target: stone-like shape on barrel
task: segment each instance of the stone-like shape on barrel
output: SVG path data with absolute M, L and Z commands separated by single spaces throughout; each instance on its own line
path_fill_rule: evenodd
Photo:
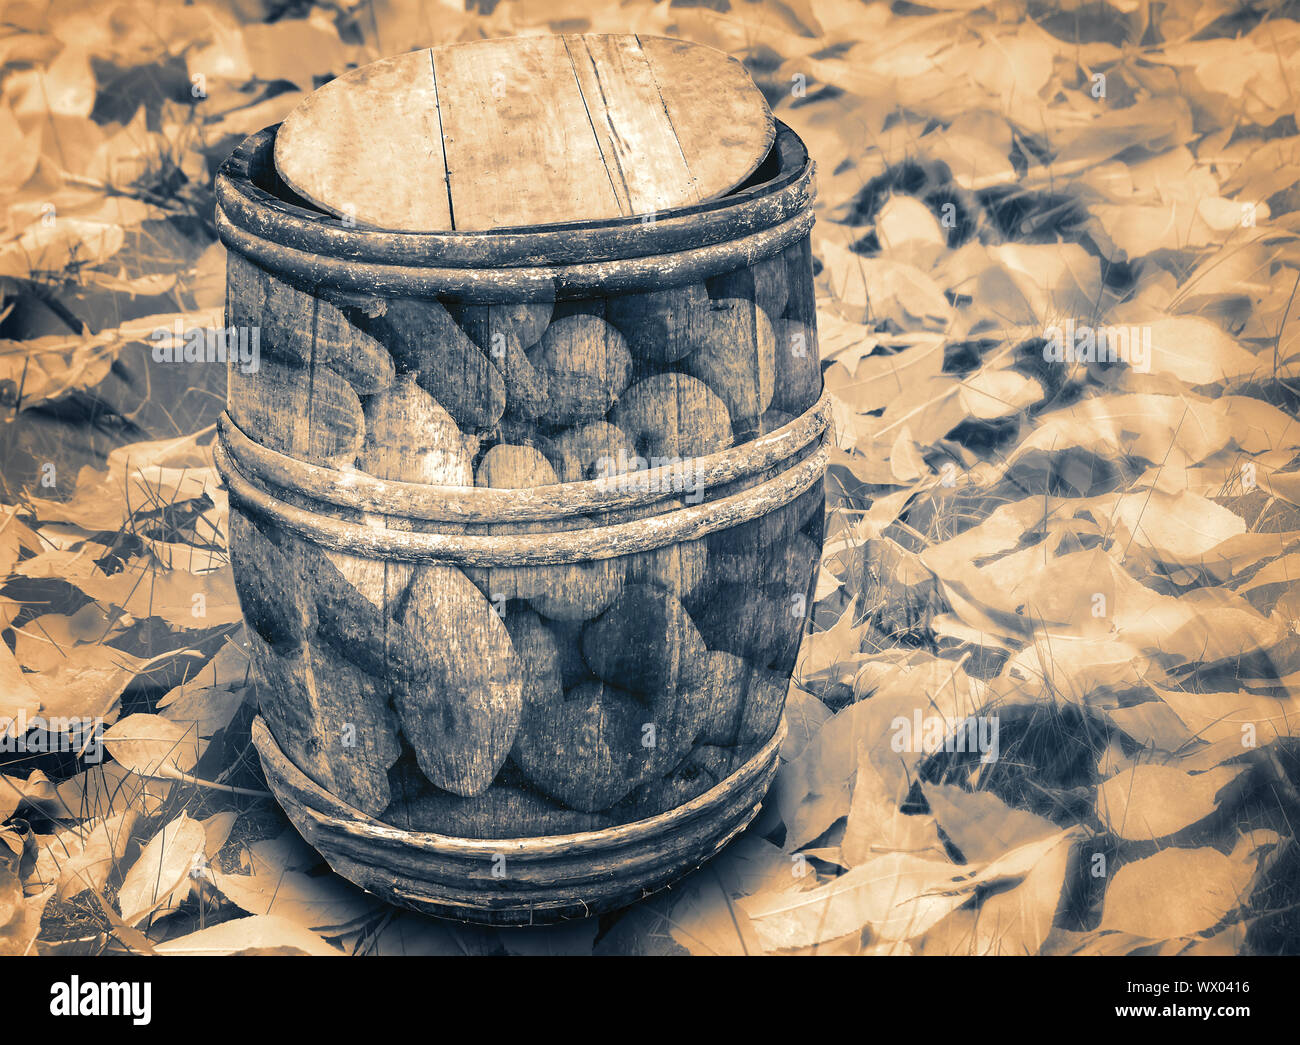
M 256 370 L 246 373 L 233 365 L 229 371 L 228 411 L 235 424 L 251 438 L 277 452 L 315 464 L 336 467 L 350 465 L 364 441 L 365 423 L 361 403 L 352 386 L 330 368 L 264 357 Z
M 415 373 L 419 384 L 450 414 L 466 433 L 489 428 L 501 418 L 506 406 L 506 384 L 501 372 L 485 351 L 473 342 L 437 300 L 400 298 L 388 301 L 379 317 L 357 317 L 377 339 L 385 344 L 397 362 L 398 369 Z
M 439 563 L 421 565 L 408 590 L 400 621 L 411 640 L 422 645 L 435 670 L 427 681 L 401 679 L 394 699 L 395 708 L 422 772 L 439 788 L 468 798 L 488 789 L 513 745 L 523 709 L 523 669 L 507 631 L 495 609 L 457 567 Z
M 558 427 L 597 421 L 603 418 L 628 384 L 632 371 L 632 362 L 626 342 L 620 332 L 597 315 L 571 314 L 553 321 L 535 347 L 530 350 L 529 358 L 538 373 L 544 375 L 549 391 L 548 399 L 540 413 L 547 424 Z
M 394 379 L 394 363 L 388 351 L 376 340 L 356 327 L 335 303 L 289 283 L 259 267 L 233 250 L 227 254 L 227 322 L 238 331 L 257 332 L 260 356 L 306 366 L 324 366 L 343 377 L 359 395 L 369 395 L 387 388 Z M 231 365 L 248 374 L 249 361 L 231 359 Z
M 387 771 L 400 754 L 397 726 L 382 682 L 339 651 L 347 646 L 344 629 L 328 616 L 331 607 L 353 617 L 374 617 L 363 612 L 360 597 L 349 606 L 326 591 L 332 567 L 326 561 L 308 577 L 303 571 L 304 557 L 291 539 L 272 540 L 237 508 L 230 514 L 230 552 L 237 590 L 248 627 L 248 637 L 261 710 L 283 749 L 306 774 L 360 810 L 376 815 L 388 804 Z M 313 586 L 312 578 L 326 578 L 321 586 Z

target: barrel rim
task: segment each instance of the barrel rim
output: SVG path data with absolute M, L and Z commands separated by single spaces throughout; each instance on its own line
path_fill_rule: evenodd
M 255 238 L 313 253 L 355 261 L 419 266 L 433 263 L 444 268 L 505 267 L 520 265 L 561 265 L 595 261 L 615 261 L 674 251 L 685 245 L 706 246 L 780 223 L 812 207 L 815 166 L 798 134 L 778 119 L 772 153 L 779 165 L 775 176 L 720 198 L 658 212 L 649 223 L 641 216 L 494 229 L 441 232 L 408 232 L 348 224 L 311 206 L 284 199 L 259 185 L 279 124 L 247 136 L 222 165 L 215 180 L 218 212 L 229 225 Z
M 674 473 L 692 475 L 703 489 L 725 486 L 763 472 L 798 453 L 824 433 L 831 422 L 833 398 L 825 387 L 817 401 L 804 413 L 771 432 L 726 449 L 635 473 L 639 489 L 614 490 L 606 479 L 589 479 L 519 489 L 460 486 L 443 486 L 383 479 L 361 471 L 330 468 L 282 454 L 253 440 L 224 411 L 217 424 L 221 445 L 244 474 L 269 486 L 301 493 L 324 505 L 406 519 L 459 523 L 490 523 L 543 521 L 651 505 L 680 496 L 671 483 Z

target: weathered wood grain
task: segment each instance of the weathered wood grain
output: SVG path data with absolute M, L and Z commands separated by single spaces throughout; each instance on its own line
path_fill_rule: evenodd
M 806 606 L 796 600 L 795 596 L 807 597 L 807 593 L 776 587 L 765 587 L 755 591 L 750 585 L 728 585 L 720 586 L 710 603 L 695 616 L 698 629 L 710 649 L 727 651 L 763 667 L 778 663 L 792 662 L 792 656 L 797 650 L 808 621 Z
M 812 212 L 805 209 L 778 226 L 763 228 L 741 239 L 704 246 L 688 246 L 668 256 L 639 254 L 612 262 L 581 262 L 559 266 L 528 265 L 510 268 L 494 268 L 489 258 L 483 267 L 432 264 L 416 266 L 401 258 L 391 263 L 347 261 L 328 255 L 311 254 L 252 234 L 218 212 L 215 226 L 223 244 L 266 267 L 273 268 L 306 285 L 322 285 L 364 295 L 382 294 L 397 297 L 435 297 L 486 303 L 507 303 L 521 301 L 572 301 L 702 282 L 718 272 L 779 251 L 807 236 L 815 221 Z
M 277 653 L 255 632 L 249 636 L 251 658 L 258 684 L 259 707 L 285 751 L 312 779 L 358 809 L 377 816 L 389 805 L 388 769 L 400 755 L 397 725 L 380 681 L 364 673 L 343 658 L 321 646 L 309 644 L 289 653 Z
M 535 924 L 601 913 L 639 899 L 708 859 L 753 820 L 776 766 L 780 736 L 774 738 L 721 783 L 683 804 L 647 819 L 590 832 L 516 839 L 473 839 L 403 830 L 385 825 L 347 805 L 305 776 L 284 755 L 261 719 L 253 723 L 253 738 L 271 786 L 297 829 L 324 855 L 337 872 L 389 901 L 437 915 L 495 924 Z
M 648 720 L 647 710 L 634 695 L 599 682 L 583 683 L 557 701 L 529 706 L 519 730 L 514 756 L 522 772 L 541 791 L 570 808 L 588 812 L 605 810 L 630 792 L 643 780 L 653 756 L 653 749 L 642 745 L 643 726 Z
M 552 704 L 563 696 L 564 689 L 559 648 L 554 634 L 533 610 L 522 607 L 511 611 L 505 619 L 506 628 L 521 663 L 524 675 L 523 698 L 526 706 L 540 707 Z
M 627 585 L 607 611 L 583 629 L 582 654 L 598 678 L 614 686 L 637 693 L 649 699 L 676 688 L 680 677 L 704 655 L 704 644 L 690 616 L 672 594 L 654 585 Z
M 726 583 L 758 586 L 772 584 L 800 591 L 805 588 L 818 560 L 817 545 L 803 532 L 795 532 L 785 540 L 762 544 L 755 541 L 736 540 L 734 532 L 713 539 L 706 566 L 705 578 L 696 593 L 703 600 L 711 599 L 717 587 Z
M 301 599 L 289 563 L 253 522 L 239 510 L 233 510 L 229 517 L 228 547 L 236 591 L 247 627 L 278 653 L 290 653 L 301 648 L 316 626 L 314 605 Z
M 816 402 L 822 391 L 822 380 L 815 328 L 796 319 L 781 319 L 773 322 L 775 381 L 771 406 L 789 416 L 798 416 Z
M 216 178 L 219 232 L 226 227 L 257 230 L 257 234 L 309 255 L 345 257 L 361 262 L 390 265 L 456 267 L 539 265 L 560 266 L 581 262 L 606 262 L 635 257 L 652 257 L 743 238 L 760 229 L 781 225 L 810 206 L 814 197 L 813 170 L 804 145 L 793 131 L 777 120 L 777 135 L 770 154 L 775 166 L 771 179 L 727 192 L 725 199 L 674 208 L 656 215 L 652 223 L 633 218 L 591 223 L 579 237 L 567 226 L 541 226 L 495 231 L 490 238 L 474 232 L 441 231 L 414 234 L 346 224 L 280 197 L 273 159 L 276 127 L 257 132 L 240 144 L 222 166 Z M 709 267 L 699 278 L 705 279 L 749 263 L 743 251 L 732 260 Z M 555 300 L 555 295 L 538 291 L 529 301 Z M 509 303 L 509 296 L 490 299 Z M 450 286 L 432 292 L 451 293 Z
M 676 39 L 641 35 L 637 37 L 655 74 L 663 104 L 681 149 L 700 188 L 700 198 L 712 198 L 745 181 L 768 154 L 776 133 L 769 114 L 756 114 L 752 80 L 740 62 L 718 51 Z
M 560 482 L 576 482 L 616 474 L 622 470 L 622 460 L 631 461 L 636 455 L 636 448 L 630 439 L 617 426 L 605 421 L 597 421 L 568 428 L 545 444 L 545 449 Z
M 706 575 L 708 562 L 707 541 L 700 540 L 674 542 L 662 547 L 628 556 L 627 579 L 630 584 L 654 584 L 669 592 L 680 600 L 688 599 L 698 590 Z
M 440 107 L 455 228 L 468 230 L 540 224 L 623 213 L 613 187 L 562 37 L 544 36 L 486 41 L 435 49 L 432 59 L 439 86 Z
M 782 316 L 787 303 L 789 274 L 783 254 L 778 254 L 748 266 L 713 278 L 707 281 L 708 294 L 715 299 L 742 298 L 750 300 L 760 307 L 771 320 Z
M 789 285 L 790 279 L 787 263 L 783 253 L 759 261 L 750 267 L 749 272 L 754 286 L 753 301 L 773 320 L 783 315 L 789 299 Z
M 294 505 L 254 485 L 243 475 L 219 446 L 213 455 L 235 501 L 324 547 L 354 554 L 390 556 L 405 561 L 438 560 L 486 568 L 560 565 L 567 567 L 595 566 L 674 541 L 694 540 L 731 528 L 745 527 L 748 539 L 767 544 L 800 528 L 824 502 L 820 484 L 828 458 L 824 448 L 802 457 L 790 469 L 735 493 L 664 513 L 649 526 L 644 511 L 633 512 L 631 519 L 599 525 L 588 517 L 586 526 L 573 517 L 565 530 L 539 530 L 521 534 L 512 526 L 507 533 L 468 534 L 462 531 L 380 531 L 336 516 Z M 782 515 L 777 509 L 794 507 L 795 515 Z M 768 525 L 767 516 L 778 517 Z
M 322 628 L 318 604 L 293 561 L 237 510 L 230 518 L 230 544 L 237 589 L 246 618 L 262 710 L 291 757 L 316 780 L 365 812 L 376 813 L 388 805 L 387 769 L 399 755 L 396 727 L 379 674 L 366 673 L 329 643 L 331 628 Z
M 375 678 L 399 678 L 408 684 L 424 684 L 434 672 L 434 663 L 422 645 L 385 618 L 384 610 L 350 584 L 330 560 L 294 536 L 277 532 L 273 525 L 253 520 L 240 510 L 232 509 L 230 516 L 230 553 L 236 578 L 236 590 L 250 625 L 279 651 L 319 641 Z
M 472 457 L 477 444 L 476 438 L 463 436 L 451 416 L 415 382 L 415 374 L 407 373 L 392 387 L 368 398 L 363 408 L 366 418 L 366 437 L 357 460 L 359 468 L 382 479 L 442 485 L 469 486 L 473 483 Z M 328 557 L 349 582 L 384 613 L 384 628 L 392 627 L 391 613 L 405 597 L 414 573 L 414 565 L 382 557 L 358 555 L 329 550 Z M 409 518 L 365 512 L 361 521 L 377 530 L 413 528 Z
M 383 614 L 385 630 L 392 624 L 388 617 L 390 608 L 400 604 L 413 576 L 415 567 L 410 563 L 350 554 L 324 549 L 323 554 L 347 582 Z M 392 525 L 400 527 L 404 521 L 371 516 L 365 521 L 379 529 L 385 529 Z
M 561 520 L 600 511 L 611 513 L 630 506 L 643 507 L 672 496 L 672 478 L 681 474 L 680 462 L 649 470 L 623 490 L 609 483 L 577 482 L 518 491 L 477 488 L 461 490 L 390 482 L 362 473 L 345 473 L 290 458 L 255 443 L 224 417 L 217 422 L 222 446 L 241 470 L 269 488 L 296 489 L 313 500 L 351 510 L 403 515 L 412 519 L 453 524 Z M 823 395 L 815 406 L 786 428 L 745 444 L 715 452 L 692 461 L 691 473 L 697 488 L 705 494 L 735 482 L 739 477 L 764 473 L 782 461 L 798 459 L 810 444 L 821 440 L 831 413 L 831 397 Z
M 726 404 L 737 442 L 744 442 L 757 433 L 758 419 L 772 402 L 775 376 L 775 343 L 771 325 L 765 313 L 744 297 L 715 300 L 708 312 L 709 322 L 707 328 L 699 332 L 699 347 L 685 359 L 683 365 L 686 371 L 705 382 Z
M 501 418 L 506 406 L 506 388 L 502 375 L 485 353 L 467 336 L 437 300 L 401 298 L 390 301 L 384 313 L 369 323 L 376 336 L 390 351 L 403 371 L 414 372 L 418 382 L 452 417 L 468 433 L 475 429 L 490 427 Z
M 479 464 L 474 482 L 481 487 L 512 488 L 522 488 L 554 484 L 557 480 L 550 462 L 542 452 L 534 447 L 497 443 L 485 454 Z
M 558 426 L 578 424 L 602 419 L 624 390 L 632 376 L 632 359 L 624 339 L 617 329 L 598 316 L 575 314 L 554 320 L 529 355 L 538 371 L 545 374 L 550 394 L 541 415 L 548 423 Z
M 557 652 L 557 665 L 560 675 L 563 690 L 567 692 L 582 682 L 594 681 L 595 677 L 581 652 L 581 637 L 586 621 L 568 621 L 552 619 L 541 619 L 542 623 L 552 635 Z
M 789 245 L 780 253 L 786 267 L 787 304 L 783 317 L 802 323 L 816 331 L 816 297 L 813 272 L 811 237 L 803 237 Z
M 311 367 L 264 357 L 256 371 L 245 373 L 233 365 L 230 369 L 228 412 L 236 424 L 251 437 L 278 452 L 314 463 L 337 466 L 352 463 L 365 436 L 365 424 L 360 400 L 350 384 L 324 365 Z
M 478 440 L 465 437 L 449 413 L 417 383 L 416 374 L 408 373 L 393 387 L 369 398 L 365 404 L 366 436 L 358 458 L 358 467 L 380 478 L 405 482 L 468 487 L 474 484 L 472 460 Z
M 703 382 L 687 374 L 663 373 L 647 377 L 632 385 L 619 400 L 610 413 L 610 420 L 626 433 L 642 456 L 684 459 L 716 452 L 732 445 L 733 437 L 729 414 L 725 403 Z
M 747 749 L 764 743 L 777 731 L 790 685 L 789 671 L 774 671 L 757 668 L 750 677 L 735 732 L 731 737 L 732 745 Z
M 281 126 L 276 138 L 275 162 L 282 178 L 301 196 L 328 211 L 351 220 L 386 228 L 437 229 L 453 227 L 439 120 L 438 91 L 429 51 L 423 50 L 387 58 L 352 71 L 314 91 Z M 372 162 L 357 162 L 360 148 L 370 150 Z
M 530 421 L 540 416 L 550 404 L 548 374 L 543 370 L 539 370 L 525 352 L 516 336 L 512 334 L 492 346 L 488 353 L 497 369 L 501 373 L 507 396 L 507 406 L 511 420 Z
M 697 330 L 708 322 L 710 299 L 704 284 L 691 283 L 680 286 L 610 297 L 606 303 L 606 316 L 624 335 L 634 356 L 651 363 L 668 364 L 687 356 L 699 345 Z
M 614 823 L 607 814 L 572 810 L 523 787 L 497 783 L 481 795 L 470 798 L 433 790 L 402 802 L 394 802 L 380 819 L 387 823 L 412 831 L 437 833 L 466 838 L 513 838 L 556 835 L 600 829 Z
M 621 214 L 630 215 L 652 213 L 703 198 L 701 186 L 692 172 L 662 100 L 655 70 L 636 36 L 593 35 L 565 37 L 566 49 L 603 163 L 604 170 Z M 680 85 L 669 83 L 669 91 Z
M 335 303 L 293 285 L 258 267 L 235 251 L 227 255 L 229 326 L 258 330 L 259 350 L 264 355 L 306 365 L 319 364 L 342 376 L 359 395 L 368 395 L 388 387 L 394 379 L 393 359 L 382 345 L 354 325 Z
M 537 303 L 523 303 L 512 305 L 447 305 L 448 312 L 501 373 L 507 396 L 507 408 L 513 418 L 523 422 L 522 430 L 528 430 L 527 422 L 537 417 L 547 405 L 548 383 L 544 372 L 539 372 L 524 352 L 544 335 L 553 310 L 552 302 Z
M 652 816 L 684 804 L 716 786 L 729 776 L 737 754 L 732 748 L 701 744 L 692 750 L 680 763 L 664 776 L 645 782 L 615 808 L 615 815 L 624 820 L 636 820 Z
M 775 408 L 770 408 L 759 418 L 758 429 L 758 435 L 768 435 L 786 426 L 796 419 L 795 416 Z
M 524 350 L 531 348 L 543 335 L 552 318 L 555 304 L 551 301 L 484 305 L 447 302 L 448 311 L 480 348 L 490 352 L 499 341 L 498 336 L 513 337 Z
M 539 593 L 529 596 L 530 605 L 545 617 L 555 620 L 574 622 L 590 620 L 596 617 L 611 604 L 623 588 L 625 564 L 617 559 L 600 559 L 592 561 L 564 564 L 538 568 L 548 573 Z
M 746 699 L 752 667 L 743 657 L 721 650 L 708 650 L 687 684 L 692 690 L 691 699 L 698 706 L 700 723 L 699 736 L 705 743 L 729 746 L 735 743 L 737 721 Z

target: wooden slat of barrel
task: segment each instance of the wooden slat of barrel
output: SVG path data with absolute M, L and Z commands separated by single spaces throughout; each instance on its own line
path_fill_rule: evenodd
M 754 94 L 761 96 L 741 63 L 730 59 L 722 61 L 720 51 L 675 39 L 648 36 L 637 38 L 657 76 L 662 92 L 662 100 L 680 147 L 701 187 L 701 199 L 713 198 L 744 182 L 759 167 L 775 140 L 775 122 L 764 101 L 762 105 L 763 122 L 756 119 Z M 682 91 L 678 85 L 697 85 L 697 91 Z
M 471 230 L 559 221 L 581 215 L 590 208 L 604 215 L 621 213 L 563 38 L 550 36 L 493 41 L 435 49 L 432 59 L 439 88 L 439 102 L 454 228 Z
M 303 197 L 336 215 L 370 224 L 385 225 L 384 215 L 401 215 L 406 229 L 452 229 L 446 169 L 441 146 L 437 89 L 428 49 L 373 62 L 326 84 L 309 96 L 279 129 L 276 146 L 276 164 L 286 183 Z
M 578 86 L 585 100 L 606 173 L 623 214 L 635 215 L 665 209 L 682 202 L 700 201 L 700 185 L 690 169 L 670 119 L 650 59 L 635 36 L 571 36 L 565 41 Z M 688 198 L 684 201 L 676 197 L 675 189 Z
M 479 230 L 642 215 L 714 198 L 742 183 L 762 162 L 775 138 L 775 120 L 741 64 L 712 48 L 666 39 L 625 35 L 576 35 L 480 41 L 412 52 L 351 71 L 315 92 L 286 119 L 278 134 L 274 159 L 282 177 L 296 192 L 327 211 L 384 228 L 411 231 Z

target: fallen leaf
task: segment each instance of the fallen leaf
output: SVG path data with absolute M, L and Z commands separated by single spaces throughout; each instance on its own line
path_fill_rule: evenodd
M 947 916 L 925 935 L 920 942 L 921 952 L 927 955 L 960 955 L 964 956 L 1031 955 L 1040 954 L 1052 930 L 1074 842 L 1067 838 L 1059 841 L 1028 873 L 1020 884 L 986 895 L 976 908 L 964 907 Z
M 1198 693 L 1154 687 L 1152 688 L 1193 734 L 1210 743 L 1232 742 L 1245 747 L 1245 739 L 1251 739 L 1261 747 L 1279 737 L 1300 736 L 1300 704 L 1293 695 L 1284 699 L 1239 692 Z
M 1217 810 L 1217 794 L 1242 772 L 1243 766 L 1223 767 L 1193 775 L 1168 766 L 1140 765 L 1108 779 L 1099 786 L 1096 800 L 1097 814 L 1109 830 L 1125 840 L 1152 840 L 1166 837 L 1202 820 Z
M 989 792 L 970 791 L 950 785 L 925 783 L 922 788 L 935 820 L 969 863 L 986 862 L 1020 846 L 1059 833 L 1058 825 L 1033 813 L 1012 808 L 996 795 Z
M 339 928 L 350 925 L 372 913 L 379 901 L 336 875 L 330 874 L 313 877 L 293 870 L 278 874 L 229 875 L 210 870 L 210 880 L 225 897 L 250 914 L 279 916 L 307 929 Z
M 330 946 L 319 936 L 288 919 L 272 915 L 257 915 L 232 920 L 156 945 L 158 954 L 186 956 L 243 955 L 285 955 L 342 956 L 342 952 Z
M 136 862 L 127 873 L 119 890 L 118 904 L 123 920 L 133 926 L 154 915 L 166 915 L 181 905 L 189 896 L 192 884 L 190 875 L 195 859 L 203 854 L 206 838 L 204 827 L 182 812 L 176 819 L 162 828 L 145 846 Z
M 71 899 L 88 889 L 101 891 L 109 875 L 125 853 L 138 814 L 136 810 L 130 809 L 119 814 L 58 832 L 43 844 L 38 853 L 33 880 L 42 885 L 54 885 L 61 900 Z
M 1154 939 L 1190 936 L 1213 927 L 1238 905 L 1240 896 L 1251 880 L 1252 870 L 1247 864 L 1233 860 L 1212 848 L 1205 847 L 1193 849 L 1166 849 L 1149 857 L 1126 864 L 1117 870 L 1107 890 L 1100 930 L 1114 930 Z
M 119 721 L 103 733 L 103 744 L 119 765 L 142 776 L 174 777 L 179 774 L 188 774 L 198 761 L 204 746 L 195 729 L 172 722 L 157 715 L 137 713 Z

